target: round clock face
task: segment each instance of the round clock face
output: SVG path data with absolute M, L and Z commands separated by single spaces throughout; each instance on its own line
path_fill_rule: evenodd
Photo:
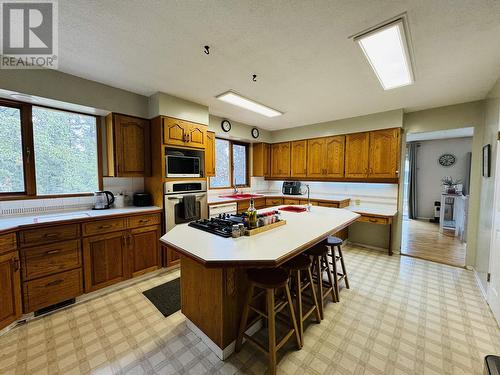
M 254 138 L 258 138 L 259 136 L 259 130 L 257 128 L 253 128 L 251 131 L 252 137 Z
M 456 158 L 454 155 L 450 154 L 444 154 L 439 157 L 438 161 L 440 165 L 445 167 L 449 167 L 455 164 L 456 160 Z
M 229 132 L 231 129 L 231 123 L 227 120 L 223 120 L 221 123 L 221 127 L 224 132 Z

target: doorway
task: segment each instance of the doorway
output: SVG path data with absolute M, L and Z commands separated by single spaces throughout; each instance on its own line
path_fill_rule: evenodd
M 464 267 L 467 245 L 468 208 L 469 200 L 473 128 L 464 128 L 432 132 L 407 134 L 407 140 L 403 196 L 403 214 L 401 254 L 459 267 Z

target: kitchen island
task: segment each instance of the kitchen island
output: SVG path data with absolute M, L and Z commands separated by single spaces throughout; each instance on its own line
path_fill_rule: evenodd
M 188 325 L 211 349 L 221 359 L 227 358 L 233 351 L 247 285 L 245 268 L 254 267 L 276 267 L 322 241 L 327 237 L 345 228 L 358 219 L 360 215 L 348 210 L 313 206 L 310 212 L 297 213 L 280 211 L 287 224 L 251 237 L 225 238 L 193 228 L 185 224 L 178 225 L 161 238 L 161 242 L 181 254 L 181 310 L 188 320 Z M 258 211 L 263 212 L 279 209 L 279 207 L 272 207 Z

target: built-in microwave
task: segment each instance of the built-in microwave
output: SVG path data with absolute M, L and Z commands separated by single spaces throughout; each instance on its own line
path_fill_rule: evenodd
M 195 156 L 173 155 L 166 155 L 166 177 L 171 177 L 175 178 L 182 177 L 192 178 L 201 177 L 200 158 Z

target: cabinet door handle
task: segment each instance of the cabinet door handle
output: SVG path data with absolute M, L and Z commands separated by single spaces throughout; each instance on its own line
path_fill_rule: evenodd
M 50 255 L 59 253 L 62 250 L 58 249 L 56 249 L 52 250 L 48 251 L 47 250 L 46 255 Z
M 140 218 L 139 223 L 147 223 L 151 220 L 149 219 L 141 219 Z
M 369 221 L 373 223 L 376 223 L 378 221 L 375 219 L 370 218 Z
M 15 272 L 19 271 L 20 267 L 20 263 L 19 258 L 18 259 L 17 257 L 12 259 L 12 266 L 13 272 Z
M 43 236 L 46 238 L 55 238 L 59 237 L 60 233 L 47 233 Z
M 54 286 L 61 284 L 64 280 L 62 279 L 58 279 L 56 280 L 55 280 L 46 284 L 45 286 L 47 287 Z
M 113 226 L 109 224 L 107 225 L 102 225 L 97 228 L 99 229 L 107 229 L 112 227 Z

